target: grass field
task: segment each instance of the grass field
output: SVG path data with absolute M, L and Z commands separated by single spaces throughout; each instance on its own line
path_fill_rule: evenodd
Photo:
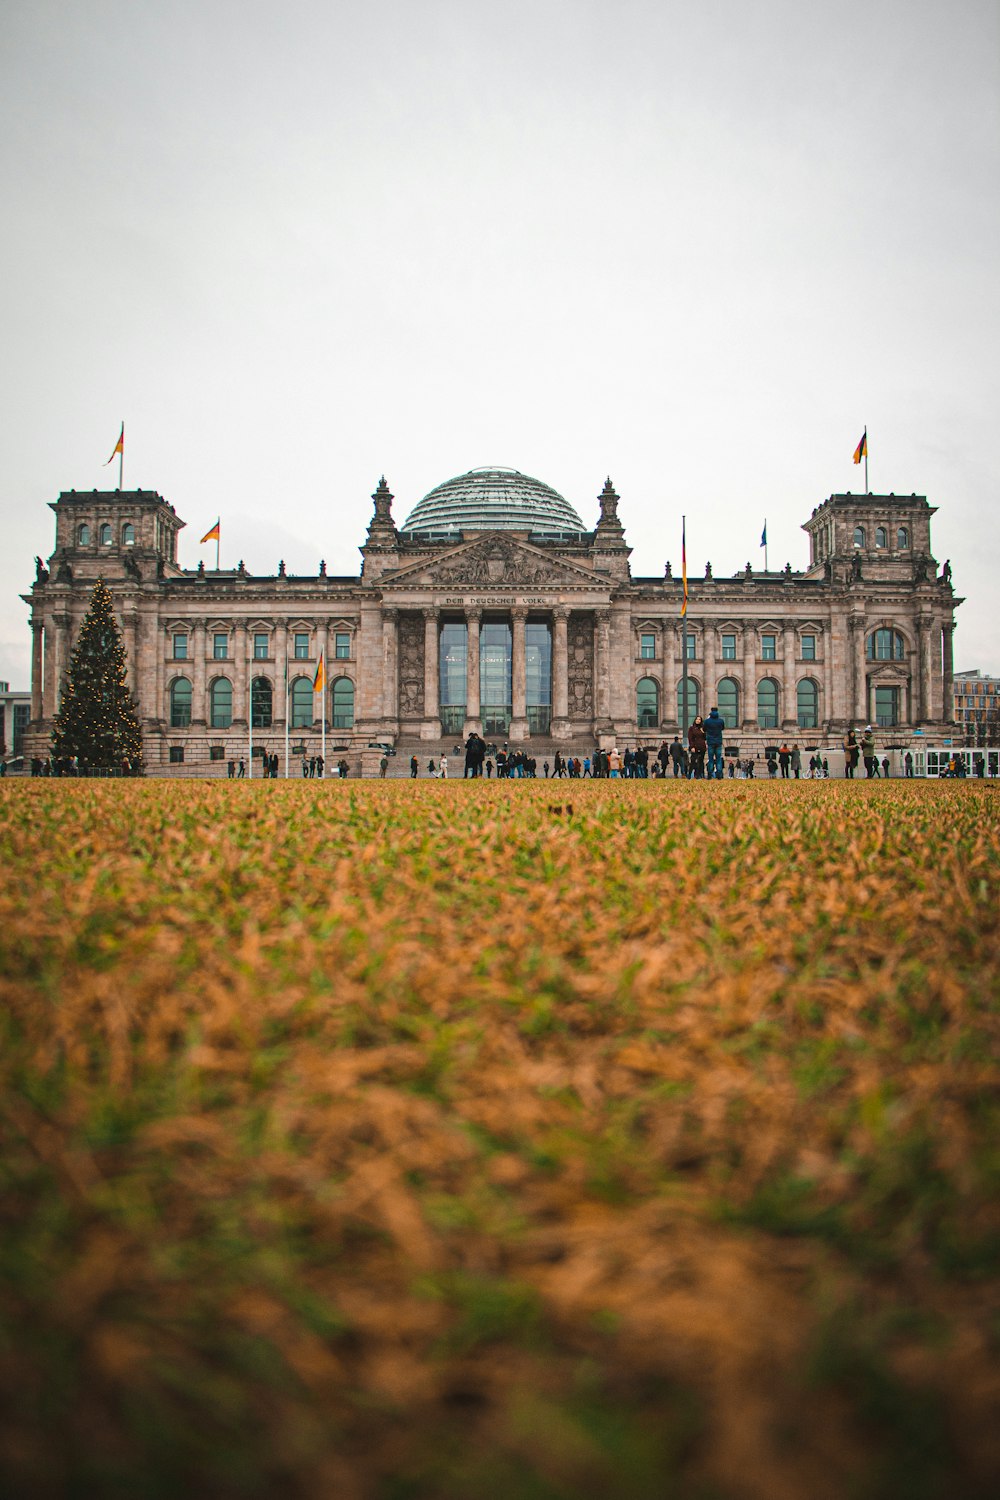
M 3 783 L 0 795 L 0 1488 L 11 1495 L 333 1497 L 337 1500 L 578 1500 L 993 1499 L 1000 1470 L 1000 1027 L 1000 792 L 960 783 L 452 783 Z

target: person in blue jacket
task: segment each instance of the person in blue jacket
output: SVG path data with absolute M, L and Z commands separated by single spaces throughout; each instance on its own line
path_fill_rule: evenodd
M 725 722 L 718 713 L 717 707 L 713 706 L 704 722 L 704 728 L 707 744 L 707 770 L 706 774 L 708 779 L 723 779 L 723 741 Z

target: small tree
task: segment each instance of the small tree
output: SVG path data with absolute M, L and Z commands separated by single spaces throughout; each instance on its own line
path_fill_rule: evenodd
M 53 732 L 53 750 L 55 757 L 77 757 L 81 766 L 104 768 L 121 767 L 125 759 L 134 773 L 141 772 L 143 752 L 141 726 L 126 680 L 126 651 L 113 609 L 111 594 L 102 579 L 98 579 L 72 655 L 60 709 Z

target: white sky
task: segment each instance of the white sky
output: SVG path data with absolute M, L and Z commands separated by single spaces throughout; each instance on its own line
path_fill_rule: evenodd
M 5 0 L 0 15 L 0 396 L 0 506 L 0 678 L 29 685 L 27 610 L 19 599 L 54 540 L 50 502 L 62 488 L 114 487 L 118 466 L 102 467 L 126 419 L 125 486 L 157 489 L 187 522 L 180 561 L 215 560 L 197 540 L 221 513 L 223 566 L 244 558 L 249 569 L 356 573 L 378 476 L 389 479 L 397 524 L 434 484 L 481 463 L 514 466 L 556 487 L 592 527 L 605 475 L 612 475 L 638 575 L 679 564 L 681 511 L 685 512 L 691 574 L 761 565 L 760 532 L 766 517 L 771 567 L 807 565 L 804 519 L 829 493 L 864 487 L 851 453 L 867 423 L 873 490 L 923 493 L 940 508 L 931 530 L 936 557 L 950 557 L 960 595 L 955 665 L 1000 671 L 996 599 L 1000 462 L 1000 9 L 994 0 L 823 0 L 367 0 L 144 0 Z

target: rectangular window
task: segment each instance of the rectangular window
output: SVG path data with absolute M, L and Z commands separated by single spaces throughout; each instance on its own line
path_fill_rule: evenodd
M 186 633 L 175 633 L 173 636 L 173 660 L 186 660 L 188 655 L 188 637 Z
M 338 632 L 335 636 L 335 657 L 338 659 L 349 659 L 350 655 L 350 637 L 349 633 Z
M 640 640 L 640 655 L 641 659 L 651 660 L 655 658 L 655 635 L 651 633 L 642 633 Z
M 13 710 L 13 755 L 17 756 L 23 754 L 23 740 L 28 726 L 30 714 L 30 704 L 15 704 Z
M 213 637 L 213 659 L 218 660 L 223 660 L 227 658 L 228 654 L 228 634 L 224 633 L 215 633 Z
M 776 659 L 776 636 L 772 634 L 763 634 L 761 637 L 761 656 L 763 660 L 772 661 Z
M 899 703 L 899 689 L 895 687 L 875 686 L 875 702 L 876 724 L 881 727 L 891 727 L 897 725 L 899 721 L 898 707 Z
M 686 635 L 686 660 L 694 660 L 696 655 L 696 637 L 692 634 Z
M 733 633 L 723 633 L 721 637 L 721 654 L 723 660 L 732 661 L 736 660 L 736 635 Z
M 210 761 L 222 761 L 224 758 L 224 746 L 214 745 L 210 747 Z
M 309 657 L 309 637 L 308 633 L 300 632 L 296 632 L 294 636 L 294 658 L 298 660 L 307 660 Z
M 268 659 L 269 644 L 269 635 L 265 632 L 254 633 L 253 642 L 253 656 L 255 660 L 264 660 Z
M 179 764 L 184 762 L 184 746 L 169 746 L 169 763 L 174 764 Z
M 812 661 L 816 659 L 816 637 L 812 634 L 803 634 L 801 638 L 801 654 L 803 660 Z

